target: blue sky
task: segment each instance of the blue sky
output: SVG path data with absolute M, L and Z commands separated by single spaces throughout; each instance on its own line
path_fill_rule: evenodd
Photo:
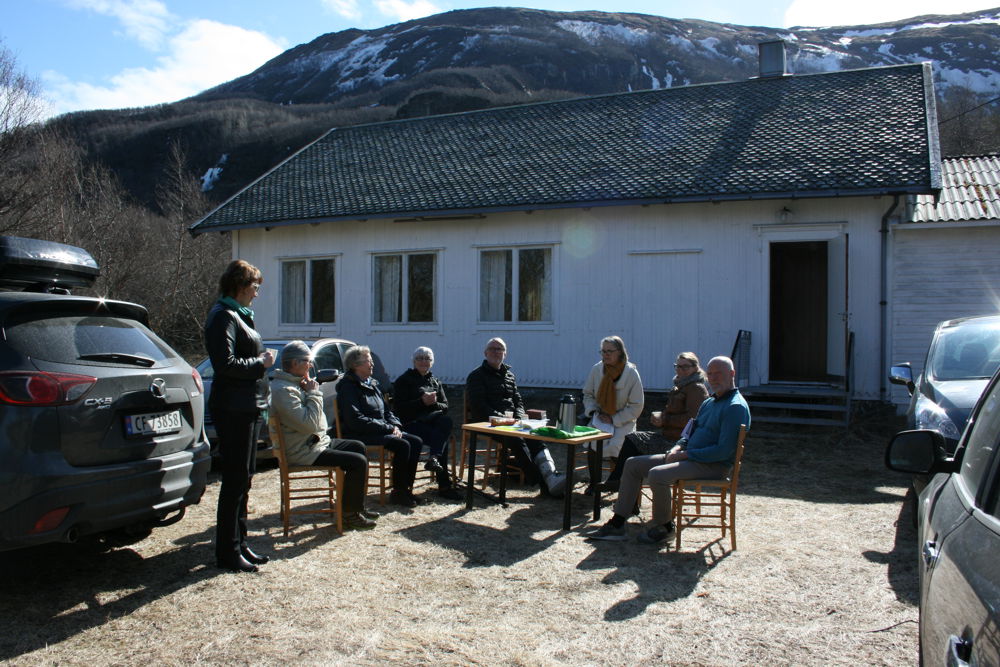
M 0 43 L 12 51 L 21 69 L 39 81 L 48 102 L 47 115 L 85 109 L 134 107 L 178 100 L 252 71 L 286 49 L 328 33 L 353 28 L 370 29 L 454 9 L 492 5 L 456 0 L 0 0 Z M 588 9 L 638 13 L 772 27 L 817 26 L 872 23 L 934 13 L 958 13 L 993 7 L 997 1 L 953 0 L 945 4 L 937 0 L 840 0 L 832 3 L 815 0 L 708 0 L 698 3 L 672 1 L 630 0 L 592 4 L 571 0 L 538 0 L 518 6 L 565 11 Z

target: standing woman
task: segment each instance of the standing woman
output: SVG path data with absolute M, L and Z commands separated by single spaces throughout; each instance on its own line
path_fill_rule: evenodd
M 613 427 L 613 437 L 604 443 L 603 452 L 604 457 L 616 457 L 627 435 L 633 432 L 644 405 L 644 395 L 641 380 L 635 365 L 628 361 L 628 355 L 622 338 L 617 335 L 603 338 L 600 345 L 601 361 L 592 367 L 583 389 L 584 409 L 586 414 L 594 420 Z M 600 464 L 595 451 L 588 451 L 591 485 L 600 484 Z
M 213 367 L 214 379 L 209 404 L 218 435 L 222 469 L 222 479 L 218 502 L 216 536 L 216 559 L 218 567 L 236 572 L 256 572 L 258 565 L 268 562 L 269 558 L 255 554 L 246 543 L 248 496 L 255 467 L 256 444 L 268 402 L 269 389 L 265 374 L 274 361 L 272 353 L 264 349 L 261 339 L 254 327 L 251 303 L 258 293 L 262 280 L 261 271 L 244 260 L 235 260 L 227 266 L 219 281 L 219 298 L 209 312 L 205 326 L 205 343 Z
M 344 365 L 347 371 L 337 384 L 337 399 L 343 437 L 359 440 L 367 446 L 382 446 L 393 452 L 391 503 L 408 507 L 414 507 L 424 502 L 412 494 L 412 488 L 423 442 L 421 438 L 402 430 L 400 421 L 387 406 L 377 381 L 371 377 L 374 366 L 370 349 L 366 346 L 353 346 L 344 353 Z

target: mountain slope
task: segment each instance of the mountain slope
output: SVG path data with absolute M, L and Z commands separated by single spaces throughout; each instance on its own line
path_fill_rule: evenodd
M 789 71 L 799 74 L 933 60 L 939 92 L 971 90 L 965 109 L 981 102 L 973 94 L 1000 95 L 1000 8 L 950 16 L 935 15 L 869 26 L 778 29 L 629 14 L 491 8 L 454 11 L 373 30 L 349 30 L 324 35 L 291 49 L 251 73 L 179 103 L 148 108 L 69 114 L 52 122 L 79 141 L 91 159 L 106 163 L 138 200 L 155 208 L 156 184 L 173 142 L 181 145 L 198 174 L 221 167 L 211 197 L 218 201 L 231 195 L 272 166 L 331 127 L 578 96 L 742 79 L 757 75 L 757 44 L 781 38 L 787 45 Z M 965 130 L 968 136 L 960 151 L 1000 150 L 997 130 Z

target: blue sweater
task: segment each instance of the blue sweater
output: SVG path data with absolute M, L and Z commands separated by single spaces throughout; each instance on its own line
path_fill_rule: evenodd
M 750 425 L 750 412 L 747 403 L 736 388 L 721 397 L 712 395 L 702 403 L 696 418 L 695 430 L 687 441 L 685 447 L 689 459 L 701 463 L 725 463 L 733 465 L 740 425 L 744 423 L 749 431 Z

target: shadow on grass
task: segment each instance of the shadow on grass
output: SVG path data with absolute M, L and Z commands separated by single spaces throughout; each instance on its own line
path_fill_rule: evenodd
M 862 554 L 868 561 L 887 565 L 887 579 L 898 600 L 915 606 L 919 605 L 918 574 L 918 554 L 916 529 L 914 523 L 915 493 L 911 487 L 900 507 L 900 511 L 895 523 L 895 538 L 892 550 L 887 553 L 875 551 L 866 551 Z
M 159 599 L 222 574 L 214 565 L 213 529 L 184 537 L 184 545 L 145 559 L 133 549 L 123 548 L 101 553 L 80 545 L 54 544 L 0 554 L 0 568 L 4 573 L 0 587 L 0 622 L 6 630 L 0 633 L 0 661 L 14 659 L 23 654 L 55 644 L 119 617 L 124 617 Z M 132 591 L 109 601 L 102 593 Z
M 625 621 L 638 617 L 653 603 L 671 601 L 688 597 L 693 591 L 702 577 L 729 555 L 720 538 L 705 545 L 696 552 L 661 552 L 656 546 L 625 542 L 593 541 L 594 551 L 576 566 L 582 570 L 612 570 L 601 580 L 603 584 L 611 585 L 632 580 L 638 588 L 638 593 L 632 598 L 619 601 L 605 611 L 604 620 L 611 622 Z
M 490 511 L 505 512 L 506 528 L 495 528 L 461 520 L 469 511 L 462 506 L 446 516 L 436 520 L 422 523 L 399 530 L 399 534 L 417 543 L 429 543 L 453 550 L 465 556 L 464 568 L 500 566 L 509 566 L 527 559 L 548 548 L 564 533 L 557 531 L 561 524 L 562 503 L 540 498 L 508 498 L 509 507 L 505 509 L 499 506 L 490 507 Z M 546 533 L 546 537 L 539 539 L 535 537 L 536 533 Z M 482 511 L 481 507 L 470 512 Z

